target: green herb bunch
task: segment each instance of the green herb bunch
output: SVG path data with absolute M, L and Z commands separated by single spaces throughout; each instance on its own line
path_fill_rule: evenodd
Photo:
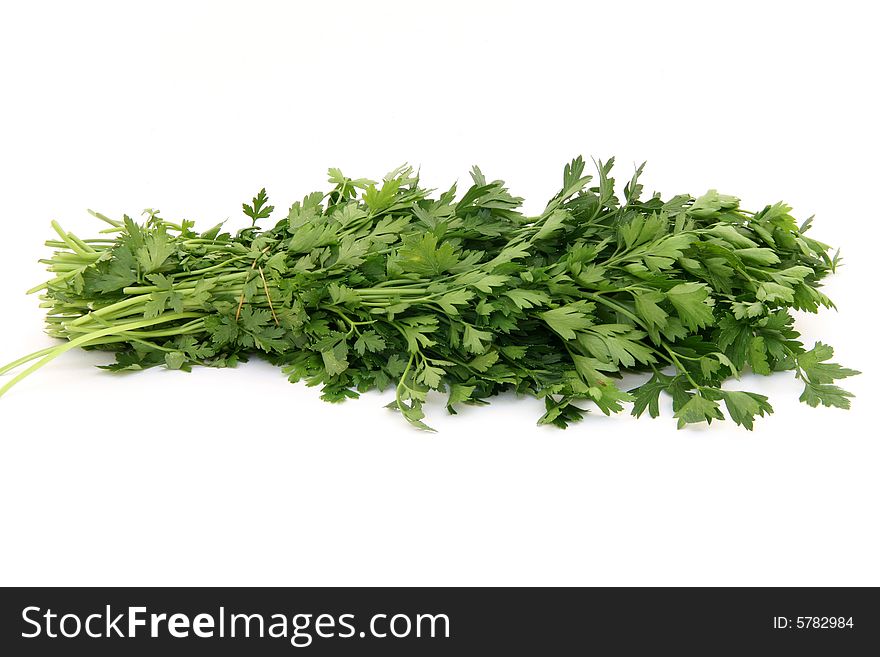
M 590 401 L 605 414 L 618 413 L 631 401 L 633 416 L 658 416 L 660 393 L 669 394 L 679 426 L 725 418 L 752 430 L 754 418 L 773 411 L 765 395 L 721 388 L 747 368 L 760 375 L 788 369 L 804 383 L 803 402 L 848 408 L 851 395 L 833 382 L 858 373 L 829 362 L 834 351 L 819 341 L 808 351 L 793 326 L 792 309 L 814 312 L 834 304 L 820 290 L 820 281 L 839 265 L 827 245 L 805 236 L 811 221 L 798 225 L 782 202 L 753 213 L 740 208 L 738 199 L 712 190 L 703 196 L 643 197 L 639 167 L 617 198 L 611 172 L 614 159 L 598 164 L 598 176 L 584 175 L 585 163 L 579 156 L 563 169 L 562 186 L 539 216 L 526 216 L 502 181 L 490 181 L 474 166 L 471 185 L 459 199 L 455 186 L 438 195 L 420 185 L 418 173 L 404 165 L 377 181 L 347 178 L 337 168 L 329 171 L 330 192 L 309 194 L 268 230 L 257 226 L 274 214 L 264 189 L 243 209 L 252 225 L 231 235 L 219 225 L 199 234 L 190 220 L 173 224 L 149 209 L 144 224 L 93 214 L 109 225 L 99 238 L 82 240 L 52 223 L 58 238 L 47 242 L 56 252 L 46 263 L 55 277 L 31 291 L 42 291 L 49 335 L 66 341 L 10 363 L 0 373 L 23 367 L 0 391 L 1 395 L 22 378 L 75 346 L 116 352 L 109 370 L 136 370 L 158 365 L 187 371 L 193 364 L 227 368 L 256 353 L 281 366 L 290 380 L 323 386 L 322 398 L 334 402 L 393 385 L 397 395 L 391 405 L 412 424 L 425 430 L 423 406 L 430 390 L 446 392 L 450 414 L 461 404 L 481 404 L 504 390 L 542 398 L 547 408 L 539 423 L 565 427 L 588 412 L 578 404 Z M 626 392 L 618 383 L 623 373 L 644 372 L 644 383 Z

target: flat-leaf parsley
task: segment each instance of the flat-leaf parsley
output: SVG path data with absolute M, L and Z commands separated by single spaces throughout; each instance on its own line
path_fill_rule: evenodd
M 47 308 L 47 333 L 66 342 L 31 354 L 0 369 L 0 373 L 23 368 L 1 388 L 0 393 L 69 349 L 79 347 L 116 352 L 109 370 L 135 370 L 161 365 L 178 371 L 201 365 L 228 368 L 257 353 L 282 367 L 289 379 L 323 387 L 323 399 L 338 402 L 368 390 L 395 387 L 394 407 L 414 426 L 425 429 L 423 406 L 430 391 L 446 391 L 450 414 L 461 404 L 480 404 L 504 390 L 544 398 L 546 411 L 538 422 L 563 427 L 584 417 L 591 402 L 605 414 L 617 413 L 632 401 L 632 415 L 659 416 L 661 394 L 669 395 L 679 426 L 728 418 L 746 428 L 773 410 L 765 395 L 721 387 L 746 369 L 764 375 L 789 369 L 805 386 L 800 399 L 809 405 L 849 408 L 851 395 L 834 382 L 859 373 L 830 362 L 834 351 L 822 342 L 807 350 L 793 326 L 792 310 L 816 311 L 833 305 L 819 284 L 840 262 L 827 245 L 806 236 L 811 219 L 798 226 L 788 206 L 779 202 L 754 213 L 740 208 L 738 198 L 710 190 L 705 196 L 643 197 L 640 166 L 617 199 L 612 172 L 613 160 L 598 163 L 598 180 L 587 174 L 580 156 L 565 166 L 561 188 L 539 216 L 526 216 L 502 181 L 490 181 L 474 166 L 471 185 L 457 201 L 456 186 L 438 195 L 421 186 L 418 173 L 404 165 L 377 182 L 329 170 L 330 192 L 308 194 L 266 231 L 257 225 L 275 212 L 264 188 L 242 209 L 252 225 L 232 235 L 219 225 L 199 234 L 190 221 L 172 222 L 147 209 L 144 223 L 92 214 L 109 225 L 96 239 L 81 239 L 52 223 L 58 238 L 46 243 L 56 251 L 46 262 L 55 277 L 38 287 Z M 626 392 L 617 383 L 624 372 L 645 372 L 645 382 Z

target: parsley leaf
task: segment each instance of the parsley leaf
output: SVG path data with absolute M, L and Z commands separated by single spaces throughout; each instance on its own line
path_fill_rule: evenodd
M 243 203 L 242 208 L 245 215 L 251 218 L 253 226 L 260 219 L 268 218 L 274 210 L 274 206 L 268 204 L 268 198 L 265 187 L 258 192 L 258 193 L 252 200 L 250 205 Z

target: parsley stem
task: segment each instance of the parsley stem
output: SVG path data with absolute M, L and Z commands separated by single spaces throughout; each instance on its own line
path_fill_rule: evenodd
M 700 390 L 702 387 L 695 381 L 687 370 L 678 359 L 676 354 L 669 346 L 664 344 L 664 347 L 677 369 L 685 376 L 695 389 Z
M 198 316 L 192 313 L 181 313 L 177 314 L 165 315 L 151 319 L 145 319 L 125 324 L 105 328 L 83 335 L 53 349 L 47 353 L 35 363 L 14 377 L 0 389 L 1 398 L 6 392 L 23 379 L 41 368 L 59 356 L 76 347 L 89 344 L 101 337 L 122 333 L 131 330 L 191 317 Z
M 78 255 L 85 257 L 89 257 L 91 249 L 83 249 L 76 241 L 72 236 L 65 232 L 57 222 L 53 220 L 50 225 L 72 251 L 73 251 Z
M 644 321 L 632 312 L 612 301 L 595 293 L 584 293 L 584 297 L 591 299 L 604 305 L 626 316 L 635 322 L 640 326 L 644 328 Z
M 0 374 L 3 374 L 16 368 L 23 364 L 46 355 L 57 347 L 54 345 L 49 347 L 36 351 L 0 367 Z

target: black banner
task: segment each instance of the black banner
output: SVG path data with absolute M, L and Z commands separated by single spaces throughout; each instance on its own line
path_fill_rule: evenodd
M 0 590 L 0 653 L 7 655 L 95 655 L 159 654 L 165 656 L 202 654 L 271 655 L 344 655 L 348 654 L 423 655 L 475 654 L 476 650 L 508 651 L 512 654 L 559 654 L 600 649 L 618 654 L 641 654 L 647 645 L 676 654 L 713 654 L 719 651 L 791 650 L 782 654 L 863 654 L 880 646 L 880 606 L 876 589 L 812 588 L 624 588 L 474 588 L 16 588 Z

